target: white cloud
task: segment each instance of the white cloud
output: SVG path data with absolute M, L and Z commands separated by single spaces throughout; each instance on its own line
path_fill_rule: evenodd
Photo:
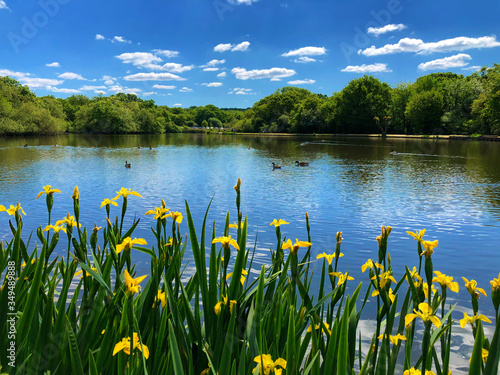
M 237 51 L 247 51 L 250 45 L 250 42 L 246 41 L 236 45 L 230 43 L 222 44 L 218 44 L 218 45 L 214 47 L 214 51 L 217 52 L 225 52 L 231 50 L 232 52 Z
M 254 95 L 257 93 L 253 93 L 252 90 L 253 89 L 239 88 L 235 88 L 228 92 L 228 94 L 243 95 Z
M 98 90 L 94 91 L 96 94 L 106 95 L 106 91 Z
M 115 57 L 121 60 L 127 64 L 129 63 L 135 66 L 149 68 L 157 63 L 162 62 L 161 58 L 151 53 L 147 52 L 135 52 L 131 53 L 124 53 Z
M 232 48 L 232 44 L 228 43 L 229 44 L 218 44 L 218 45 L 214 47 L 214 51 L 217 52 L 224 52 L 230 50 Z
M 374 64 L 370 64 L 368 65 L 364 64 L 360 66 L 348 66 L 340 71 L 343 71 L 341 72 L 362 73 L 373 73 L 388 72 L 392 72 L 392 70 L 387 67 L 387 64 L 380 63 L 376 63 Z
M 156 49 L 152 51 L 156 53 L 156 54 L 164 56 L 168 58 L 171 58 L 179 56 L 180 53 L 178 51 L 166 50 Z
M 142 96 L 147 96 L 156 95 L 159 93 L 155 92 L 146 92 L 142 94 L 144 95 Z
M 403 24 L 389 24 L 382 27 L 377 28 L 375 27 L 369 27 L 367 31 L 368 34 L 372 34 L 378 37 L 379 35 L 395 31 L 400 31 L 406 29 L 406 26 Z
M 121 36 L 116 36 L 111 40 L 113 44 L 114 43 L 123 43 L 128 44 L 133 43 L 129 40 L 128 40 Z
M 162 66 L 158 66 L 159 71 L 160 70 L 167 71 L 175 73 L 180 73 L 194 69 L 194 65 L 184 66 L 182 64 L 174 63 L 167 63 Z M 153 69 L 157 68 L 155 67 L 157 66 L 153 65 Z
M 221 87 L 223 84 L 220 82 L 212 82 L 210 83 L 202 83 L 203 86 L 212 87 Z
M 57 62 L 53 62 L 53 63 L 46 64 L 47 67 L 53 67 L 58 68 L 62 66 Z
M 471 67 L 466 67 L 462 68 L 462 70 L 471 71 L 479 71 L 481 68 L 481 66 L 469 66 Z
M 116 93 L 120 92 L 122 93 L 139 95 L 141 92 L 141 90 L 140 89 L 134 88 L 122 87 L 122 86 L 117 84 L 108 88 L 109 91 Z
M 294 50 L 292 50 L 286 53 L 284 53 L 281 55 L 285 57 L 296 56 L 317 56 L 326 54 L 327 50 L 323 47 L 314 47 L 308 46 L 310 47 L 305 47 Z
M 96 34 L 95 36 L 95 40 L 104 40 L 106 39 L 103 35 L 99 34 Z
M 59 93 L 76 94 L 81 93 L 81 91 L 76 89 L 61 88 L 53 87 L 47 87 L 46 89 L 50 91 Z
M 66 72 L 64 73 L 59 75 L 58 78 L 72 80 L 76 79 L 79 80 L 87 80 L 79 74 L 70 72 Z
M 218 74 L 217 73 L 217 77 L 222 78 L 226 77 L 227 73 L 226 72 L 222 72 Z
M 188 71 L 194 68 L 194 65 L 186 66 L 176 63 L 166 63 L 163 65 L 157 64 L 163 61 L 160 57 L 148 52 L 135 52 L 131 53 L 124 53 L 115 57 L 121 60 L 127 64 L 129 63 L 140 68 L 144 68 L 152 70 L 156 70 L 167 71 L 175 73 L 181 73 L 185 71 Z
M 178 103 L 173 104 L 174 107 L 182 107 L 182 104 Z
M 458 54 L 453 56 L 452 56 L 434 60 L 424 63 L 419 64 L 418 69 L 423 71 L 432 70 L 444 70 L 452 68 L 464 67 L 469 63 L 465 61 L 471 60 L 471 56 L 467 54 Z
M 163 81 L 176 80 L 180 81 L 185 80 L 185 79 L 177 75 L 170 73 L 139 73 L 130 75 L 124 77 L 125 80 L 130 81 Z
M 80 88 L 80 90 L 84 91 L 88 91 L 103 90 L 108 88 L 105 86 L 100 86 L 84 85 L 84 86 Z
M 230 5 L 231 4 L 238 5 L 244 4 L 247 5 L 251 5 L 253 3 L 259 1 L 257 0 L 229 0 Z
M 246 41 L 244 42 L 243 42 L 234 46 L 231 50 L 232 51 L 247 51 L 250 45 L 250 42 Z
M 177 88 L 175 87 L 177 86 L 169 85 L 157 85 L 157 84 L 152 87 L 158 89 L 162 89 L 169 90 Z
M 298 58 L 293 60 L 293 62 L 298 63 L 305 63 L 314 62 L 318 61 L 316 59 L 305 56 L 302 56 Z
M 277 81 L 283 78 L 292 76 L 296 74 L 295 70 L 274 67 L 270 69 L 254 70 L 248 71 L 244 68 L 237 67 L 232 69 L 231 73 L 235 74 L 236 78 L 241 80 L 254 79 L 270 79 L 273 81 Z
M 0 76 L 8 76 L 17 80 L 22 84 L 26 85 L 32 89 L 39 88 L 44 89 L 48 89 L 61 84 L 65 81 L 61 80 L 53 79 L 39 78 L 31 77 L 31 73 L 17 72 L 12 71 L 5 69 L 0 69 Z
M 0 0 L 0 9 L 5 9 L 10 10 L 10 9 L 5 2 L 6 1 Z
M 300 80 L 288 81 L 287 83 L 291 85 L 296 85 L 309 84 L 313 84 L 317 81 L 311 79 L 308 79 L 304 80 Z
M 219 69 L 220 68 L 212 67 L 207 67 L 209 68 L 204 68 L 203 71 L 218 71 Z
M 366 56 L 374 56 L 398 53 L 407 52 L 412 52 L 420 54 L 426 54 L 436 52 L 462 51 L 470 49 L 491 48 L 500 46 L 500 42 L 497 41 L 495 36 L 487 36 L 478 38 L 460 37 L 442 40 L 437 42 L 424 43 L 421 39 L 403 38 L 396 44 L 388 44 L 379 48 L 372 46 L 364 50 L 359 50 L 357 54 L 362 54 Z
M 227 61 L 224 59 L 221 60 L 213 59 L 203 66 L 201 67 L 212 67 L 218 65 L 223 64 Z
M 114 79 L 115 81 L 115 78 L 107 75 L 104 75 L 101 80 L 103 80 L 105 85 L 111 85 L 115 84 Z
M 178 91 L 180 92 L 184 92 L 184 93 L 188 92 L 192 92 L 193 90 L 187 87 L 183 87 L 183 88 Z

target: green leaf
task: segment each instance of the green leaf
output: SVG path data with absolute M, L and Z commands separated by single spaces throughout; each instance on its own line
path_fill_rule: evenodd
M 476 375 L 481 374 L 482 368 L 482 352 L 484 337 L 483 331 L 482 324 L 479 319 L 477 324 L 475 341 L 470 361 L 469 371 L 469 375 Z
M 84 373 L 81 359 L 76 338 L 70 323 L 66 316 L 65 328 L 69 343 L 70 354 L 72 371 L 70 372 L 73 374 L 80 375 L 84 375 Z
M 173 362 L 173 366 L 175 375 L 184 375 L 184 371 L 180 354 L 178 347 L 176 337 L 171 323 L 170 320 L 168 324 L 169 336 L 169 351 Z

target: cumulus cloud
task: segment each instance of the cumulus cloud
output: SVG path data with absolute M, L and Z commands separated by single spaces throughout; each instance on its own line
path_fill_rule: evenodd
M 3 9 L 10 10 L 10 9 L 5 2 L 6 1 L 0 0 L 0 9 Z
M 158 93 L 153 91 L 151 92 L 146 92 L 141 95 L 146 96 L 157 95 Z
M 293 60 L 296 63 L 303 63 L 316 62 L 317 60 L 313 58 L 311 58 L 307 56 L 302 56 L 298 58 Z
M 119 93 L 132 94 L 139 95 L 141 92 L 141 90 L 136 88 L 132 88 L 124 87 L 118 84 L 108 88 L 108 90 L 115 93 Z
M 177 75 L 170 73 L 154 73 L 150 72 L 152 73 L 138 73 L 130 75 L 124 77 L 125 80 L 130 81 L 162 81 L 175 80 L 182 81 L 186 79 Z
M 223 85 L 221 82 L 212 82 L 210 83 L 202 83 L 203 86 L 210 87 L 219 87 Z
M 311 79 L 308 79 L 304 80 L 300 80 L 288 81 L 287 83 L 291 85 L 298 85 L 309 84 L 313 84 L 317 81 Z
M 0 76 L 8 76 L 17 80 L 22 84 L 26 85 L 32 89 L 39 88 L 44 89 L 48 89 L 61 84 L 65 81 L 63 80 L 51 79 L 31 77 L 31 73 L 17 72 L 6 69 L 0 69 Z
M 253 93 L 252 90 L 253 89 L 241 88 L 234 88 L 228 92 L 228 94 L 245 95 L 254 95 L 257 93 Z
M 229 3 L 235 5 L 240 5 L 242 4 L 247 5 L 251 5 L 251 4 L 256 2 L 259 0 L 229 0 Z
M 373 64 L 364 64 L 360 66 L 350 66 L 350 65 L 345 68 L 341 70 L 343 72 L 358 73 L 373 73 L 388 72 L 392 72 L 392 70 L 387 67 L 387 64 L 380 63 L 377 63 Z
M 115 78 L 107 75 L 105 75 L 102 77 L 102 81 L 103 80 L 105 85 L 111 85 L 115 84 L 114 79 L 115 81 Z
M 81 80 L 87 80 L 79 74 L 70 72 L 66 72 L 64 73 L 59 75 L 58 78 L 70 80 L 76 80 L 74 79 Z
M 46 89 L 53 92 L 62 93 L 73 94 L 77 94 L 81 92 L 81 91 L 76 89 L 60 88 L 48 86 Z
M 220 68 L 212 67 L 206 67 L 208 68 L 204 68 L 203 71 L 218 71 L 219 69 Z
M 173 104 L 174 107 L 182 107 L 182 104 L 178 103 Z
M 214 51 L 217 52 L 224 52 L 229 51 L 229 50 L 233 52 L 238 51 L 247 51 L 250 45 L 250 42 L 246 41 L 243 42 L 235 45 L 235 44 L 228 43 L 224 44 L 218 44 L 218 45 L 214 47 Z
M 481 68 L 481 66 L 469 66 L 471 67 L 466 67 L 462 68 L 462 70 L 473 71 L 479 71 Z
M 187 87 L 184 87 L 180 89 L 179 92 L 183 92 L 185 93 L 190 92 L 194 91 L 193 90 Z
M 459 68 L 468 65 L 468 60 L 471 60 L 471 56 L 467 54 L 459 54 L 452 56 L 434 60 L 424 63 L 419 64 L 418 69 L 423 71 L 434 70 L 446 70 L 452 68 Z
M 95 40 L 104 40 L 106 39 L 103 35 L 99 34 L 96 34 L 95 36 Z
M 158 70 L 171 72 L 176 73 L 181 73 L 185 71 L 189 71 L 195 67 L 193 65 L 187 66 L 183 66 L 182 64 L 174 63 L 166 63 L 162 65 L 158 64 L 164 60 L 152 53 L 146 52 L 134 52 L 132 53 L 124 53 L 115 57 L 119 58 L 124 63 L 131 64 L 140 68 L 144 68 L 152 70 Z
M 222 78 L 226 77 L 227 73 L 226 72 L 222 72 L 218 74 L 217 73 L 217 77 Z
M 158 89 L 162 89 L 169 90 L 177 88 L 175 87 L 177 86 L 169 85 L 161 85 L 155 84 L 153 87 L 153 88 Z
M 223 64 L 227 61 L 224 59 L 220 60 L 214 59 L 205 64 L 200 66 L 200 68 L 205 68 L 202 70 L 207 71 L 216 71 L 220 69 L 215 66 L 222 64 Z
M 115 37 L 111 40 L 113 44 L 114 43 L 122 43 L 129 44 L 133 42 L 129 40 L 128 40 L 121 36 L 113 36 Z
M 390 32 L 399 31 L 406 29 L 406 26 L 403 24 L 389 24 L 382 27 L 377 28 L 375 27 L 369 27 L 367 31 L 368 34 L 372 34 L 376 36 L 377 37 L 380 35 Z
M 52 62 L 54 63 L 49 63 L 45 65 L 48 67 L 53 67 L 58 68 L 62 66 L 57 62 Z
M 294 50 L 290 50 L 289 52 L 281 54 L 285 57 L 298 56 L 317 56 L 326 54 L 327 50 L 323 47 L 314 47 L 308 46 L 310 47 L 305 47 Z
M 168 58 L 171 58 L 178 57 L 180 53 L 178 51 L 166 50 L 156 49 L 152 51 L 156 53 L 156 54 L 164 56 Z
M 364 50 L 359 50 L 357 54 L 362 54 L 366 56 L 374 56 L 407 52 L 413 52 L 419 54 L 427 54 L 435 52 L 441 52 L 462 51 L 470 49 L 475 49 L 499 47 L 500 45 L 495 36 L 487 36 L 477 38 L 459 37 L 433 42 L 427 43 L 420 39 L 406 38 L 401 39 L 397 44 L 388 44 L 379 48 L 372 46 Z
M 108 88 L 105 86 L 99 86 L 85 85 L 79 89 L 82 91 L 87 91 L 104 90 Z
M 254 79 L 269 79 L 273 81 L 278 81 L 282 78 L 290 77 L 296 74 L 295 70 L 274 67 L 270 69 L 266 69 L 258 70 L 257 69 L 248 71 L 244 68 L 237 67 L 232 69 L 231 73 L 235 74 L 236 78 L 241 80 Z

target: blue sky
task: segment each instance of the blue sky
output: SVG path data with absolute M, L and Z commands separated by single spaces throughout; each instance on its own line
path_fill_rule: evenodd
M 119 92 L 134 93 L 144 99 L 152 99 L 160 105 L 189 107 L 210 104 L 225 108 L 230 107 L 248 108 L 262 98 L 285 86 L 303 87 L 313 92 L 329 95 L 342 89 L 351 80 L 369 73 L 393 86 L 401 82 L 413 82 L 420 76 L 434 72 L 449 71 L 466 75 L 483 66 L 499 62 L 500 50 L 499 27 L 500 1 L 429 0 L 316 0 L 312 1 L 286 0 L 179 0 L 106 1 L 48 0 L 0 0 L 0 76 L 8 75 L 27 85 L 38 95 L 54 95 L 58 98 L 80 93 L 91 97 L 99 94 L 110 95 Z

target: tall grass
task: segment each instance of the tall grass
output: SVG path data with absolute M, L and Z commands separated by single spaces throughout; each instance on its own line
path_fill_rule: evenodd
M 447 294 L 458 290 L 458 283 L 438 272 L 432 262 L 432 253 L 438 241 L 424 241 L 422 231 L 411 234 L 417 239 L 416 268 L 405 268 L 405 276 L 399 280 L 394 279 L 388 245 L 391 227 L 382 227 L 377 258 L 361 266 L 366 275 L 365 288 L 342 270 L 342 233 L 338 232 L 330 253 L 312 257 L 309 221 L 306 213 L 307 232 L 299 234 L 294 243 L 282 234 L 283 220 L 275 220 L 276 246 L 271 252 L 269 267 L 262 266 L 256 278 L 250 279 L 254 253 L 247 244 L 247 218 L 240 210 L 241 180 L 236 184 L 236 218 L 233 224 L 228 211 L 223 234 L 210 231 L 206 215 L 198 233 L 187 201 L 184 214 L 169 211 L 164 202 L 147 213 L 153 215 L 154 244 L 133 236 L 138 220 L 127 229 L 124 224 L 130 197 L 139 194 L 122 188 L 114 199 L 103 201 L 107 216 L 107 227 L 88 229 L 80 224 L 79 189 L 73 192 L 74 214 L 52 224 L 51 212 L 57 190 L 46 186 L 39 196 L 46 196 L 49 223 L 36 229 L 37 244 L 33 246 L 34 239 L 23 240 L 23 212 L 20 205 L 0 209 L 13 216 L 10 226 L 12 239 L 0 245 L 0 271 L 4 281 L 0 295 L 0 353 L 1 372 L 9 374 L 296 374 L 449 374 L 452 332 L 463 329 L 451 317 L 452 308 L 446 302 Z M 491 295 L 496 314 L 494 335 L 486 338 L 482 325 L 490 320 L 479 312 L 477 300 L 479 293 L 487 294 L 474 281 L 464 280 L 470 293 L 474 316 L 465 315 L 459 324 L 470 330 L 475 340 L 470 363 L 470 374 L 497 374 L 500 351 L 500 326 L 497 322 L 500 299 L 500 279 L 493 279 Z M 375 329 L 367 350 L 363 350 L 359 322 L 365 304 L 371 296 L 376 300 Z M 138 275 L 130 257 L 134 250 L 150 256 L 150 272 L 146 275 Z M 190 250 L 197 270 L 191 275 L 185 275 L 183 257 Z M 68 246 L 64 256 L 52 254 L 62 237 L 67 237 Z M 190 233 L 183 239 L 178 225 L 185 219 Z M 110 212 L 121 201 L 121 213 L 113 219 Z M 312 262 L 321 264 L 319 274 L 313 274 Z M 8 356 L 13 340 L 15 348 L 15 360 Z M 352 294 L 347 294 L 347 284 L 358 283 L 350 288 Z M 10 324 L 13 316 L 15 320 L 15 333 Z

